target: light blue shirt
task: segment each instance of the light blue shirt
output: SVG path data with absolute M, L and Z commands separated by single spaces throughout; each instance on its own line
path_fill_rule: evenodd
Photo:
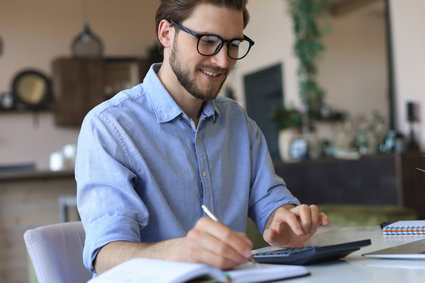
M 86 233 L 86 239 L 83 256 L 85 266 L 93 271 L 93 261 L 101 247 L 110 242 L 120 240 L 138 242 L 154 242 L 184 236 L 204 214 L 200 204 L 205 204 L 227 225 L 236 231 L 245 231 L 248 216 L 253 219 L 260 231 L 263 231 L 269 215 L 278 207 L 285 204 L 298 204 L 298 200 L 292 196 L 286 188 L 283 180 L 275 174 L 264 137 L 257 125 L 235 101 L 222 97 L 204 104 L 197 128 L 175 102 L 156 75 L 160 65 L 154 65 L 149 71 L 143 83 L 119 93 L 109 100 L 99 105 L 89 112 L 84 120 L 79 137 L 76 165 L 77 194 L 78 208 Z

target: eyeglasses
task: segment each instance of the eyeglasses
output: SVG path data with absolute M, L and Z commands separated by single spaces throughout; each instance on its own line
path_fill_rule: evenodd
M 249 52 L 251 48 L 255 42 L 245 35 L 243 35 L 243 38 L 236 38 L 228 40 L 224 40 L 223 38 L 218 35 L 205 33 L 198 33 L 194 32 L 187 28 L 171 20 L 170 23 L 179 29 L 185 32 L 194 36 L 198 39 L 197 46 L 197 50 L 201 55 L 206 56 L 212 56 L 218 53 L 226 43 L 227 49 L 227 53 L 230 58 L 235 60 L 239 60 L 245 57 Z

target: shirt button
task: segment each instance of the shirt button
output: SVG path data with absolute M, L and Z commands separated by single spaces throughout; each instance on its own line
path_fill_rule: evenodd
M 202 176 L 205 177 L 206 177 L 207 173 L 206 175 L 206 172 L 202 172 Z

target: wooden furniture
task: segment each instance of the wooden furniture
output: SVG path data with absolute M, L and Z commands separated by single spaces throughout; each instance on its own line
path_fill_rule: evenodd
M 76 184 L 73 172 L 42 172 L 38 171 L 24 172 L 20 171 L 0 173 L 0 247 L 2 256 L 0 258 L 0 274 L 1 282 L 9 283 L 14 282 L 28 282 L 28 257 L 23 238 L 24 232 L 28 229 L 48 224 L 60 222 L 60 215 L 59 196 L 76 194 Z
M 129 88 L 141 82 L 148 69 L 147 60 L 138 58 L 138 59 L 109 58 L 101 59 L 86 59 L 64 58 L 57 58 L 52 62 L 53 74 L 54 111 L 56 124 L 60 126 L 79 126 L 87 112 L 95 106 L 109 98 L 125 88 Z
M 425 168 L 425 159 L 420 152 L 408 152 L 401 154 L 396 154 L 365 156 L 357 160 L 326 159 L 322 160 L 310 160 L 293 163 L 275 162 L 276 173 L 284 179 L 290 191 L 304 203 L 327 204 L 368 205 L 393 205 L 414 209 L 419 219 L 425 219 L 425 173 L 416 170 L 416 168 Z

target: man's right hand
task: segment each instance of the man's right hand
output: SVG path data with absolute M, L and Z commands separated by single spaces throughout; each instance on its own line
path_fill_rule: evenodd
M 235 232 L 221 223 L 215 222 L 207 217 L 203 217 L 198 221 L 193 229 L 189 231 L 185 237 L 179 239 L 179 244 L 168 259 L 178 261 L 202 263 L 224 269 L 230 269 L 248 261 L 251 256 L 253 244 L 248 238 L 245 233 L 239 232 Z
M 194 228 L 189 231 L 185 237 L 171 239 L 154 243 L 148 243 L 117 241 L 109 243 L 101 248 L 94 262 L 96 273 L 100 274 L 117 265 L 130 259 L 140 257 L 206 264 L 222 269 L 231 269 L 243 263 L 247 262 L 251 255 L 252 243 L 248 238 L 245 233 L 233 231 L 221 223 L 215 222 L 209 218 L 204 217 L 199 219 Z

